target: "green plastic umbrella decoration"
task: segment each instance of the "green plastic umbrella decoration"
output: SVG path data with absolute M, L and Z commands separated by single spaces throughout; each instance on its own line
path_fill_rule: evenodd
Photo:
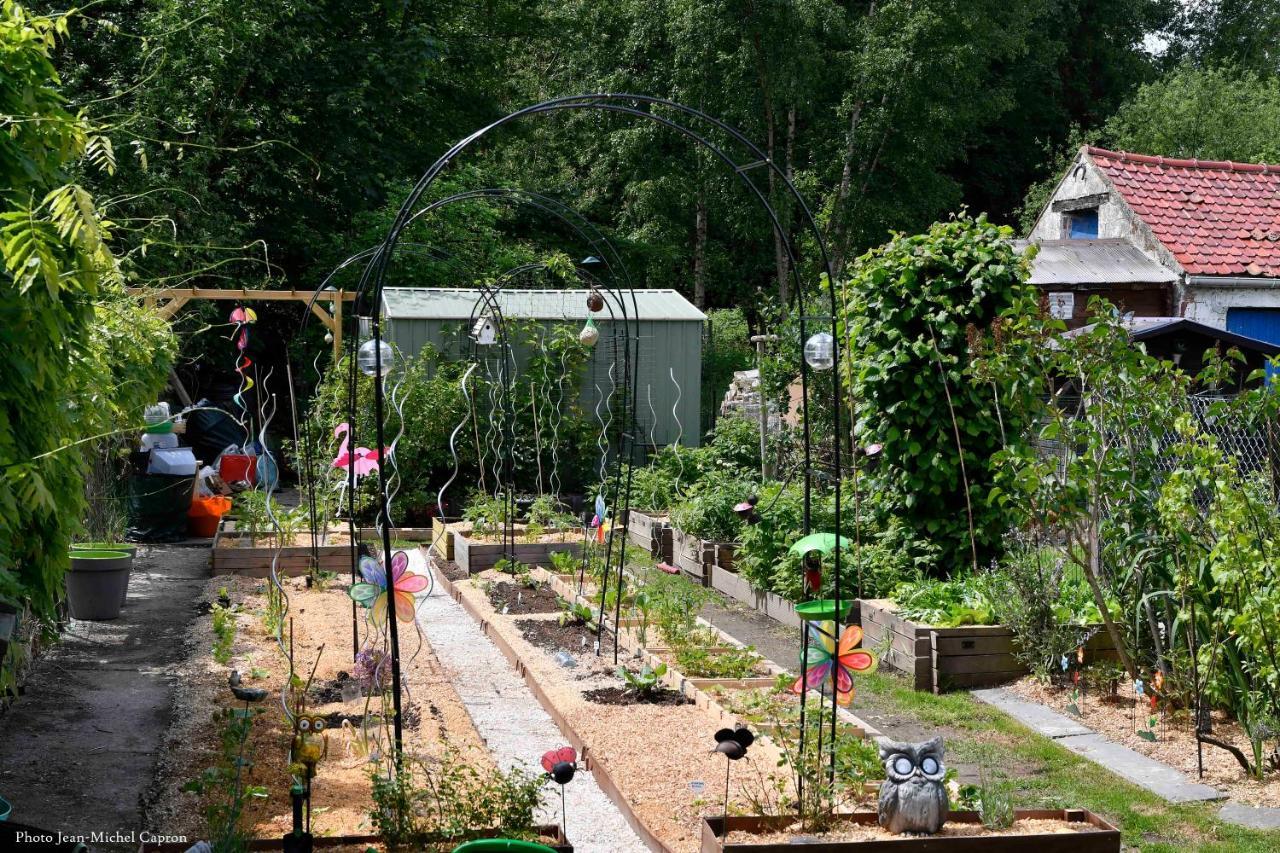
M 831 533 L 823 533 L 819 532 L 807 535 L 793 544 L 789 549 L 790 553 L 802 556 L 813 551 L 818 551 L 825 555 L 831 553 L 838 547 L 850 547 L 850 539 Z

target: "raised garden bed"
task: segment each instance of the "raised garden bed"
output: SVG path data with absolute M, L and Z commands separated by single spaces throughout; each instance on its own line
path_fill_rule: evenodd
M 953 690 L 996 686 L 1015 680 L 1028 673 L 1027 667 L 1014 656 L 1015 636 L 1009 628 L 1002 626 L 968 626 L 942 628 L 919 624 L 900 617 L 893 602 L 882 599 L 861 600 L 861 623 L 864 633 L 863 646 L 881 652 L 881 664 L 906 674 L 916 689 L 940 693 Z M 1098 629 L 1085 645 L 1086 661 L 1116 658 L 1116 652 L 1108 634 Z
M 627 533 L 629 541 L 648 552 L 652 556 L 661 561 L 671 563 L 673 558 L 673 529 L 666 512 L 631 509 L 627 515 Z
M 734 543 L 704 540 L 672 527 L 673 564 L 687 575 L 704 586 L 711 586 L 712 567 L 717 566 L 730 573 L 734 568 L 734 557 L 738 544 Z
M 352 570 L 352 551 L 346 530 L 332 530 L 327 534 L 329 543 L 318 546 L 313 553 L 310 543 L 310 533 L 304 532 L 295 535 L 281 548 L 270 535 L 251 536 L 237 531 L 234 518 L 223 518 L 213 541 L 211 551 L 212 575 L 237 575 L 262 579 L 269 575 L 274 559 L 278 575 L 291 577 L 305 575 L 313 570 L 326 571 L 349 576 Z
M 467 527 L 453 529 L 453 560 L 463 569 L 472 575 L 490 568 L 505 556 L 507 547 L 501 542 L 501 533 L 490 536 L 480 537 Z M 570 530 L 550 531 L 535 542 L 524 541 L 524 530 L 518 525 L 515 531 L 515 543 L 512 547 L 515 559 L 528 566 L 549 564 L 552 552 L 564 552 L 580 556 L 582 547 L 581 534 L 577 529 Z
M 799 629 L 803 623 L 796 613 L 794 603 L 774 593 L 759 589 L 738 574 L 713 564 L 710 569 L 712 588 L 758 611 L 783 624 Z
M 765 817 L 755 816 L 703 817 L 700 850 L 704 853 L 782 853 L 794 849 L 792 839 L 802 837 L 805 850 L 814 853 L 905 853 L 920 851 L 952 853 L 1120 853 L 1121 834 L 1116 828 L 1087 809 L 1016 810 L 1014 826 L 1003 832 L 985 829 L 977 812 L 952 812 L 942 830 L 933 836 L 893 836 L 878 828 L 876 812 L 858 812 L 840 817 L 843 831 L 834 833 L 831 841 L 801 832 L 783 839 L 797 820 L 792 816 Z M 857 840 L 837 840 L 842 835 L 864 837 Z M 1018 832 L 1020 822 L 1034 822 L 1024 825 L 1025 832 Z M 729 834 L 727 843 L 723 842 L 726 826 Z

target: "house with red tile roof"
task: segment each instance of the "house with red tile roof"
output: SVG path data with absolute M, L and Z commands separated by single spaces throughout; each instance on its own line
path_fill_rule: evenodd
M 1048 293 L 1051 310 L 1074 327 L 1086 321 L 1088 296 L 1099 293 L 1135 316 L 1178 316 L 1272 343 L 1280 343 L 1280 166 L 1177 159 L 1112 151 L 1090 146 L 1082 149 L 1060 182 L 1027 238 L 1041 247 L 1033 266 L 1032 281 Z

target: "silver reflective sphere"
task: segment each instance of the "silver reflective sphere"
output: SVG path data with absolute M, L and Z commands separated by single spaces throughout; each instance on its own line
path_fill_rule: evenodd
M 810 337 L 804 347 L 804 357 L 807 364 L 815 370 L 822 371 L 830 370 L 834 364 L 834 340 L 831 334 L 824 332 L 819 332 Z
M 366 375 L 373 376 L 378 372 L 378 352 L 375 348 L 375 341 L 371 339 L 360 346 L 357 355 L 357 365 L 360 371 Z M 385 376 L 390 373 L 394 364 L 394 354 L 392 348 L 386 341 L 381 341 L 380 346 L 380 357 L 381 375 Z

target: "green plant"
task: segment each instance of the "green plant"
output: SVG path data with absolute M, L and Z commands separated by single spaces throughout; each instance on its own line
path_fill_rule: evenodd
M 626 691 L 642 701 L 650 700 L 664 689 L 662 680 L 667 671 L 666 663 L 660 663 L 655 668 L 646 664 L 640 670 L 633 670 L 621 665 L 617 670 L 617 676 L 624 681 Z
M 519 767 L 503 770 L 492 767 L 487 761 L 473 762 L 452 746 L 448 746 L 440 760 L 424 760 L 405 755 L 399 772 L 371 771 L 373 803 L 369 815 L 371 822 L 391 850 L 405 846 L 418 847 L 487 836 L 529 840 L 535 839 L 534 813 L 541 800 L 547 776 Z
M 595 615 L 591 608 L 586 604 L 575 602 L 571 602 L 561 599 L 560 604 L 562 611 L 558 617 L 559 625 L 564 626 L 583 626 L 589 631 L 594 631 L 597 625 Z
M 905 550 L 926 542 L 941 550 L 941 560 L 930 568 L 945 575 L 960 565 L 976 569 L 997 554 L 1010 519 L 1004 507 L 988 499 L 996 485 L 994 455 L 1020 440 L 1039 374 L 1019 367 L 1019 356 L 1031 347 L 1017 331 L 1026 318 L 1035 317 L 1036 291 L 1028 284 L 1029 262 L 1012 243 L 1013 230 L 962 213 L 935 224 L 925 234 L 901 235 L 858 259 L 842 289 L 847 293 L 839 321 L 844 353 L 839 369 L 857 404 L 858 444 L 880 443 L 879 473 L 898 508 Z M 985 352 L 999 350 L 1001 360 L 984 365 Z
M 712 652 L 704 648 L 686 647 L 676 649 L 676 665 L 686 676 L 704 678 L 740 679 L 749 677 L 755 674 L 762 659 L 755 651 L 753 647 L 727 651 Z
M 214 636 L 213 657 L 219 663 L 225 665 L 230 662 L 236 631 L 236 620 L 234 607 L 225 607 L 216 601 L 212 606 L 212 624 Z
M 580 567 L 580 558 L 570 552 L 564 551 L 552 551 L 549 556 L 553 573 L 558 574 L 576 574 Z
M 260 711 L 224 708 L 215 712 L 214 723 L 221 723 L 220 735 L 221 761 L 214 767 L 206 768 L 200 776 L 185 783 L 182 790 L 202 796 L 206 830 L 214 853 L 242 853 L 248 849 L 248 836 L 240 826 L 240 821 L 247 799 L 268 797 L 265 786 L 245 786 L 241 784 L 242 770 L 252 764 L 252 751 L 246 750 L 253 722 Z
M 894 591 L 893 600 L 898 607 L 898 613 L 902 618 L 936 627 L 955 627 L 963 625 L 985 625 L 996 624 L 987 598 L 981 583 L 973 577 L 962 577 L 947 581 L 929 578 L 901 584 Z
M 648 578 L 645 589 L 650 598 L 654 624 L 667 644 L 674 647 L 687 642 L 698 626 L 697 620 L 699 612 L 710 601 L 711 593 L 705 588 L 694 584 L 681 575 L 671 575 L 654 571 Z
M 489 536 L 494 535 L 508 524 L 510 520 L 508 511 L 509 507 L 507 499 L 502 496 L 477 493 L 468 503 L 463 513 L 463 520 L 471 524 L 473 533 L 478 536 Z
M 528 574 L 529 570 L 522 562 L 514 558 L 503 557 L 496 561 L 493 567 L 498 573 L 516 576 Z
M 686 498 L 672 508 L 671 515 L 673 524 L 686 534 L 710 541 L 735 541 L 743 526 L 742 521 L 733 508 L 757 490 L 752 480 L 737 470 L 716 469 L 707 473 L 690 489 Z

